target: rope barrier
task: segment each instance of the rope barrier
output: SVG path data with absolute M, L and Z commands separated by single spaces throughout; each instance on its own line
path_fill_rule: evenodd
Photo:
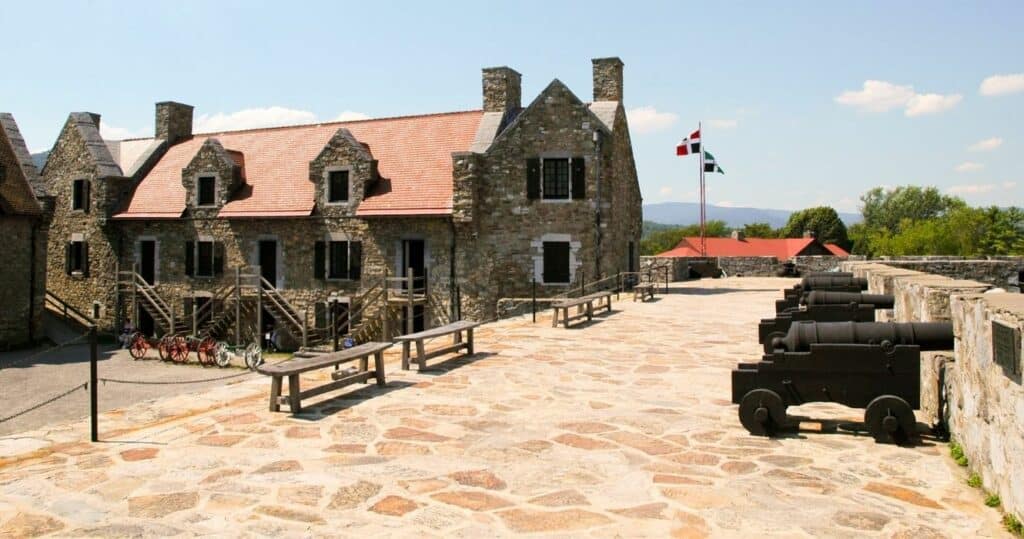
M 251 372 L 247 370 L 243 372 L 227 376 L 210 378 L 206 379 L 178 381 L 156 381 L 134 380 L 114 379 L 101 377 L 99 380 L 105 383 L 135 384 L 140 385 L 167 385 L 192 384 L 224 380 L 236 378 L 251 374 Z
M 89 386 L 87 382 L 76 386 L 64 392 L 33 406 L 8 416 L 0 418 L 0 424 L 17 418 L 28 413 L 43 407 L 63 398 L 68 396 L 76 391 L 80 389 L 85 389 Z
M 86 333 L 64 342 L 17 360 L 13 360 L 5 365 L 0 361 L 0 370 L 12 368 L 15 366 L 30 363 L 42 356 L 87 339 L 90 336 Z

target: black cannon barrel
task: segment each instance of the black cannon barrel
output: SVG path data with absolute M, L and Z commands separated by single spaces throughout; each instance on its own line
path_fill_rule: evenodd
M 808 293 L 804 299 L 804 303 L 809 306 L 818 305 L 835 305 L 856 303 L 857 304 L 868 304 L 873 305 L 878 309 L 890 309 L 894 307 L 894 296 L 883 294 L 867 294 L 851 292 L 839 292 L 823 290 L 815 290 Z
M 847 277 L 851 278 L 855 275 L 851 272 L 843 272 L 821 271 L 817 271 L 813 272 L 808 272 L 803 274 L 804 277 Z
M 809 351 L 812 344 L 822 343 L 829 344 L 879 344 L 885 340 L 894 345 L 918 345 L 922 351 L 949 350 L 953 348 L 954 340 L 952 324 L 947 322 L 888 323 L 869 322 L 795 322 L 791 326 L 787 335 L 773 340 L 772 349 L 776 351 L 797 352 Z
M 858 278 L 851 275 L 818 275 L 805 277 L 801 280 L 801 288 L 804 293 L 816 290 L 820 290 L 841 289 L 845 291 L 852 288 L 855 289 L 866 290 L 868 285 L 867 280 L 863 278 Z

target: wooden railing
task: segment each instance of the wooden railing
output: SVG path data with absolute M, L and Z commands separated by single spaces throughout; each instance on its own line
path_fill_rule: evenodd
M 95 320 L 91 317 L 83 313 L 50 291 L 46 291 L 45 296 L 45 307 L 51 311 L 62 316 L 64 320 L 86 327 L 90 327 L 95 325 Z

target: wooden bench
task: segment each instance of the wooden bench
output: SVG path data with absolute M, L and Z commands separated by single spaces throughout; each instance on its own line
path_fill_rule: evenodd
M 593 319 L 594 312 L 601 309 L 612 310 L 612 295 L 615 293 L 611 291 L 602 291 L 575 298 L 571 298 L 557 302 L 552 305 L 553 311 L 552 327 L 557 327 L 560 319 L 567 329 L 570 321 L 585 317 L 588 321 Z M 576 315 L 570 315 L 569 310 L 574 307 L 578 308 Z
M 635 303 L 639 297 L 642 302 L 649 298 L 654 299 L 655 295 L 656 285 L 652 283 L 639 283 L 634 286 L 634 295 L 633 300 Z
M 383 387 L 385 383 L 383 352 L 393 343 L 371 342 L 340 351 L 309 357 L 305 357 L 274 364 L 264 364 L 256 370 L 262 374 L 272 377 L 270 396 L 270 411 L 279 412 L 281 404 L 287 404 L 292 414 L 301 412 L 301 400 L 312 397 L 356 383 L 364 383 L 371 378 L 375 378 L 377 385 Z M 302 373 L 334 365 L 336 371 L 331 375 L 334 381 L 306 391 L 300 391 L 299 377 Z M 338 370 L 339 364 L 359 360 L 359 366 L 356 372 Z M 281 397 L 282 379 L 288 377 L 288 397 Z M 368 356 L 374 356 L 374 371 L 368 370 Z
M 462 320 L 447 325 L 397 337 L 395 340 L 402 343 L 402 370 L 409 370 L 411 346 L 415 341 L 416 349 L 416 361 L 420 370 L 426 369 L 426 360 L 466 348 L 466 355 L 472 355 L 474 351 L 474 345 L 473 330 L 482 323 L 468 320 Z M 427 353 L 425 349 L 424 341 L 449 334 L 453 335 L 453 344 Z M 463 341 L 463 332 L 467 334 Z

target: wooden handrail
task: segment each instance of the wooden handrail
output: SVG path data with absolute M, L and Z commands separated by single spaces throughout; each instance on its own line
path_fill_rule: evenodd
M 95 325 L 95 320 L 91 317 L 83 313 L 76 308 L 49 291 L 45 291 L 45 300 L 56 305 L 62 312 L 64 319 L 70 319 L 69 313 L 73 314 L 79 319 L 75 322 L 86 324 L 84 325 Z

